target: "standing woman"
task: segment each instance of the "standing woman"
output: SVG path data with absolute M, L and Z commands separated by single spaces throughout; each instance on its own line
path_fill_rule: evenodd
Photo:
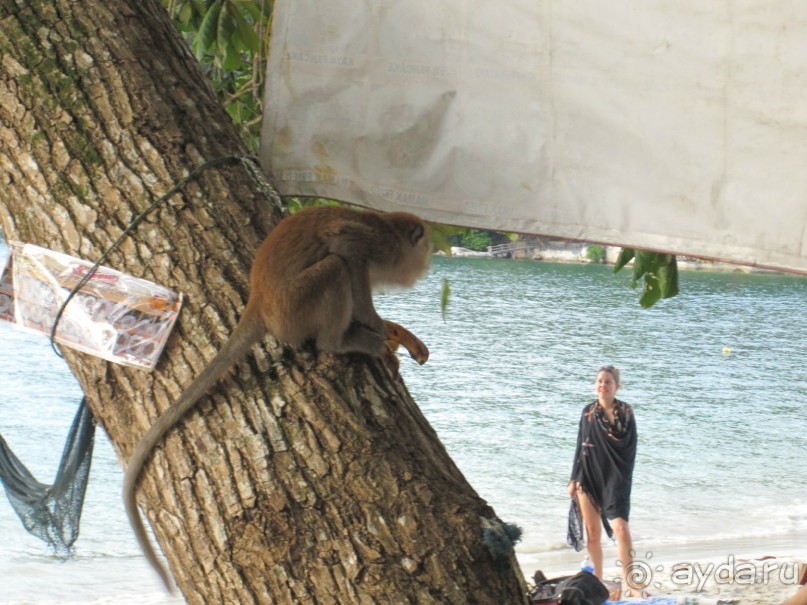
M 614 396 L 621 386 L 619 370 L 610 364 L 599 369 L 595 385 L 597 400 L 587 405 L 582 412 L 571 478 L 568 489 L 571 497 L 577 496 L 588 538 L 587 548 L 597 576 L 602 578 L 603 571 L 602 528 L 604 527 L 609 537 L 615 537 L 626 590 L 638 588 L 628 583 L 628 573 L 632 567 L 632 541 L 629 526 L 630 499 L 637 440 L 637 431 L 632 407 Z

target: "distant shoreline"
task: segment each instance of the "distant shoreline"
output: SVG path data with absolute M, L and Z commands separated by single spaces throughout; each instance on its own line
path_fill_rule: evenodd
M 511 254 L 474 251 L 459 247 L 451 247 L 451 256 L 462 258 L 503 258 L 515 260 L 521 260 L 579 264 L 593 264 L 614 265 L 621 248 L 614 246 L 603 246 L 606 255 L 599 261 L 589 259 L 585 254 L 590 244 L 579 244 L 575 243 L 549 248 L 532 248 L 528 250 L 516 250 Z M 679 270 L 768 274 L 782 274 L 784 272 L 747 265 L 743 265 L 724 262 L 699 260 L 678 256 L 677 265 Z M 441 252 L 437 254 L 446 255 Z
M 614 265 L 621 248 L 614 246 L 602 246 L 605 250 L 605 257 L 599 261 L 593 261 L 585 256 L 589 244 L 566 244 L 562 247 L 550 248 L 534 248 L 530 254 L 517 251 L 512 255 L 494 254 L 487 252 L 474 251 L 458 247 L 452 247 L 451 256 L 463 258 L 506 258 L 514 260 L 520 260 L 580 264 L 593 264 Z M 788 274 L 784 272 L 752 266 L 714 261 L 704 261 L 678 256 L 677 261 L 678 270 L 725 272 L 730 272 L 750 274 Z M 0 232 L 0 246 L 7 246 L 7 242 Z M 442 251 L 435 254 L 449 256 Z

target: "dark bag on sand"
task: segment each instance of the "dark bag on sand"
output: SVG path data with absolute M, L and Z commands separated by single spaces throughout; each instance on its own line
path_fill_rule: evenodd
M 531 605 L 602 605 L 609 597 L 608 590 L 598 578 L 589 572 L 582 571 L 575 575 L 550 579 L 546 579 L 541 571 L 537 571 L 534 578 L 535 586 L 529 596 Z
M 590 572 L 586 571 L 582 571 L 561 583 L 558 587 L 558 603 L 561 605 L 601 605 L 609 598 L 609 592 L 600 580 Z

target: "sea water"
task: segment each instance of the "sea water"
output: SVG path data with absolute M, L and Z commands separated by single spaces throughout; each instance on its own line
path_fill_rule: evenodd
M 568 504 L 567 486 L 581 408 L 594 397 L 593 384 L 598 366 L 611 362 L 621 368 L 624 386 L 617 396 L 634 405 L 639 433 L 631 522 L 638 557 L 687 557 L 694 551 L 721 556 L 807 554 L 807 475 L 804 470 L 807 435 L 804 410 L 807 397 L 807 279 L 769 274 L 681 272 L 681 295 L 643 310 L 627 273 L 613 275 L 611 267 L 486 259 L 437 259 L 428 276 L 411 291 L 384 293 L 376 298 L 381 315 L 407 326 L 429 346 L 432 355 L 424 367 L 402 357 L 401 372 L 416 401 L 471 484 L 504 520 L 522 526 L 525 535 L 516 552 L 527 576 L 540 567 L 550 572 L 575 569 L 582 557 L 565 545 Z M 25 532 L 7 501 L 0 497 L 0 604 L 169 604 L 183 601 L 166 595 L 135 544 L 120 501 L 122 473 L 114 451 L 99 428 L 81 530 L 74 557 L 61 561 L 42 542 Z M 48 339 L 0 325 L 0 433 L 41 482 L 52 482 L 66 434 L 82 394 L 66 366 L 51 350 Z M 443 280 L 447 278 L 452 292 L 444 315 L 440 304 Z

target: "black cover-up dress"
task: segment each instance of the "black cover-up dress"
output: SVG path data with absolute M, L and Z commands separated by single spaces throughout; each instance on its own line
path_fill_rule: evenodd
M 614 405 L 614 423 L 609 422 L 602 407 L 595 401 L 585 406 L 581 416 L 571 480 L 579 483 L 584 491 L 599 510 L 608 536 L 612 538 L 612 530 L 607 520 L 619 518 L 629 520 L 631 491 L 637 441 L 637 430 L 632 407 L 616 398 Z

